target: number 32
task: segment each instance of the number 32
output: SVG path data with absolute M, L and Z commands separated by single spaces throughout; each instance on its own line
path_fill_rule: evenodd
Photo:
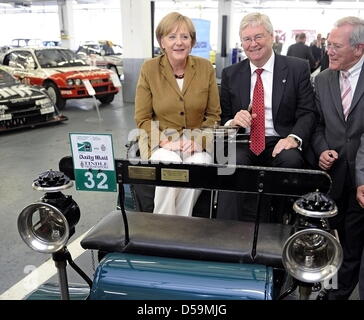
M 108 184 L 106 184 L 107 179 L 107 175 L 105 173 L 99 172 L 98 174 L 97 172 L 96 178 L 97 180 L 101 179 L 101 180 L 97 185 L 97 189 L 108 189 Z M 87 179 L 89 181 L 84 183 L 84 184 L 86 188 L 90 189 L 94 188 L 96 183 L 95 183 L 93 174 L 91 172 L 87 172 L 86 171 L 85 176 Z

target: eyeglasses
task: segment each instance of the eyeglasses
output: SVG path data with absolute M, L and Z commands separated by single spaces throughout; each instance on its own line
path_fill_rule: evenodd
M 188 34 L 179 34 L 181 35 L 174 34 L 170 34 L 165 37 L 169 40 L 167 41 L 173 42 L 177 41 L 178 37 L 180 40 L 181 41 L 187 41 L 191 40 L 191 36 Z
M 253 37 L 244 37 L 241 39 L 243 43 L 247 44 L 251 44 L 253 40 L 257 43 L 258 43 L 265 39 L 266 36 L 263 34 L 258 34 Z
M 327 46 L 327 50 L 331 50 L 335 52 L 337 52 L 341 50 L 343 47 L 344 49 L 344 45 L 343 45 L 328 43 Z

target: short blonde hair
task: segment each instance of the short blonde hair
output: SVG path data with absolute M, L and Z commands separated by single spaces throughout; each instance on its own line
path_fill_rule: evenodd
M 261 25 L 265 28 L 267 32 L 273 35 L 273 27 L 271 22 L 268 16 L 257 12 L 252 12 L 254 13 L 250 13 L 243 17 L 243 18 L 240 23 L 239 32 L 239 36 L 241 32 L 241 31 L 245 29 L 246 27 L 251 26 L 257 26 Z
M 191 47 L 195 47 L 194 46 L 196 42 L 196 32 L 195 28 L 191 19 L 177 12 L 171 12 L 164 17 L 157 26 L 155 34 L 160 47 L 163 50 L 161 43 L 161 38 L 169 34 L 176 26 L 180 27 L 181 25 L 185 24 L 187 28 L 191 38 Z

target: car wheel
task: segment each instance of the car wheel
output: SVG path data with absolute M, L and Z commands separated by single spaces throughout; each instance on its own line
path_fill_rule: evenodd
M 115 94 L 107 94 L 109 95 L 100 96 L 96 98 L 103 104 L 107 104 L 111 103 L 114 99 Z
M 66 102 L 66 100 L 61 96 L 60 91 L 57 86 L 53 83 L 51 82 L 49 82 L 45 84 L 45 87 L 48 93 L 48 94 L 52 100 L 56 105 L 59 110 L 60 110 L 64 109 Z

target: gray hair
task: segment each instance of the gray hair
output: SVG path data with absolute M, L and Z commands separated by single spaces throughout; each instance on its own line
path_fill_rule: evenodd
M 240 34 L 242 30 L 249 26 L 257 26 L 262 25 L 272 36 L 273 34 L 273 26 L 268 16 L 267 15 L 256 12 L 254 13 L 250 13 L 243 17 L 240 23 L 239 34 Z
M 345 25 L 349 25 L 353 26 L 353 30 L 350 36 L 349 41 L 350 45 L 353 46 L 364 43 L 364 20 L 354 16 L 349 16 L 340 19 L 333 25 L 336 27 L 340 27 Z

